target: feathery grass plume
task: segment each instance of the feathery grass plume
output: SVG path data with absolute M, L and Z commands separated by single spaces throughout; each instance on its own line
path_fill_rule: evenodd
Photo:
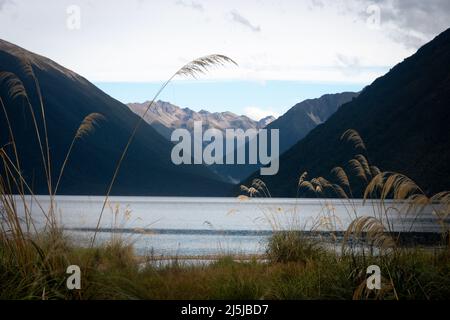
M 31 62 L 28 56 L 27 56 L 21 52 L 17 55 L 19 58 L 19 64 L 23 72 L 33 81 L 38 99 L 39 99 L 39 103 L 44 134 L 45 147 L 46 151 L 46 159 L 45 170 L 47 178 L 47 184 L 50 197 L 50 210 L 53 211 L 54 207 L 54 200 L 52 194 L 52 181 L 50 149 L 49 139 L 45 108 L 43 98 L 39 81 L 35 73 Z M 29 102 L 31 108 L 31 103 Z
M 31 65 L 31 62 L 29 58 L 21 49 L 17 48 L 12 48 L 11 51 L 13 54 L 17 59 L 18 64 L 21 69 L 27 76 L 31 77 L 35 76 L 34 71 Z
M 308 174 L 306 171 L 302 173 L 299 178 L 298 182 L 298 186 L 300 186 L 303 181 L 305 181 L 306 178 Z
M 374 217 L 368 216 L 363 216 L 357 218 L 352 221 L 344 234 L 343 246 L 345 251 L 345 247 L 349 242 L 352 239 L 359 241 L 366 241 L 370 244 L 382 250 L 386 250 L 394 248 L 396 244 L 394 240 L 390 235 L 386 233 L 385 227 L 381 221 Z
M 28 98 L 27 93 L 23 84 L 21 80 L 14 74 L 10 72 L 0 72 L 0 85 L 4 85 L 7 87 L 8 91 L 8 95 L 13 99 L 20 98 L 18 97 Z
M 381 173 L 381 170 L 376 166 L 372 165 L 370 166 L 371 176 L 374 177 Z
M 431 197 L 431 201 L 434 202 L 443 203 L 449 205 L 450 205 L 450 191 L 446 191 L 438 193 Z
M 95 126 L 98 126 L 98 121 L 107 119 L 100 113 L 92 113 L 85 117 L 77 130 L 66 154 L 66 156 L 62 165 L 60 171 L 55 188 L 53 192 L 56 195 L 65 169 L 73 148 L 75 144 L 76 140 L 81 139 L 95 130 Z
M 323 193 L 325 189 L 332 187 L 332 184 L 326 179 L 322 177 L 318 177 L 310 180 L 310 182 L 312 185 L 314 189 L 317 194 L 321 194 Z
M 348 188 L 350 187 L 350 185 L 348 177 L 346 173 L 342 167 L 336 167 L 330 172 L 333 173 L 336 177 L 337 179 L 339 184 Z
M 314 193 L 316 192 L 316 189 L 310 181 L 305 180 L 300 183 L 299 188 L 303 188 Z
M 414 219 L 409 222 L 411 230 L 419 216 L 429 204 L 430 202 L 428 198 L 417 185 L 416 183 L 406 176 L 392 172 L 384 172 L 376 175 L 368 184 L 364 192 L 364 204 L 368 198 L 373 198 L 380 199 L 387 222 L 389 224 L 389 218 L 387 214 L 389 210 L 396 210 L 400 218 L 405 217 L 408 215 L 414 215 Z M 395 200 L 400 200 L 404 201 L 401 208 L 397 209 L 393 207 L 384 208 L 385 200 L 391 197 Z
M 428 205 L 432 203 L 432 201 L 430 198 L 423 194 L 413 194 L 407 198 L 408 202 L 410 205 L 418 207 L 423 207 Z
M 247 186 L 243 185 L 241 185 L 240 188 L 240 190 L 247 193 L 249 188 Z
M 196 78 L 199 74 L 204 74 L 208 71 L 210 67 L 219 65 L 222 66 L 226 64 L 233 64 L 237 66 L 236 62 L 230 58 L 224 55 L 216 54 L 201 57 L 190 62 L 177 71 L 175 75 L 178 76 L 184 76 Z
M 33 122 L 34 127 L 38 142 L 41 153 L 44 169 L 48 183 L 48 163 L 45 157 L 43 146 L 41 139 L 41 135 L 35 114 L 27 93 L 26 89 L 23 83 L 19 77 L 15 74 L 10 72 L 0 72 L 0 85 L 5 84 L 8 89 L 8 93 L 11 99 L 15 99 L 21 97 L 25 99 L 29 108 Z M 20 171 L 20 164 L 16 163 L 19 173 Z M 12 135 L 12 129 L 10 124 L 9 129 Z M 7 116 L 5 107 L 4 109 L 5 116 Z M 16 154 L 16 162 L 19 160 Z M 23 184 L 21 181 L 21 186 L 23 190 Z M 13 148 L 16 148 L 15 143 L 14 144 Z M 49 190 L 49 191 L 51 195 L 51 190 Z M 13 137 L 13 135 L 10 136 Z
M 266 186 L 264 182 L 260 179 L 253 179 L 252 184 L 255 187 L 264 187 Z
M 321 183 L 321 181 L 317 178 L 319 177 L 314 177 L 316 178 L 313 178 L 309 181 L 315 186 L 320 185 Z
M 328 180 L 323 177 L 318 177 L 317 179 L 318 185 L 319 183 L 321 187 L 326 188 L 331 186 L 331 184 Z
M 360 154 L 356 154 L 358 155 L 355 155 L 355 159 L 357 159 L 362 166 L 365 172 L 366 177 L 371 178 L 372 174 L 369 163 L 367 159 L 364 155 Z
M 34 70 L 30 61 L 25 55 L 22 54 L 18 57 L 20 57 L 19 63 L 22 70 L 27 76 L 31 78 L 35 78 L 36 76 Z
M 449 241 L 447 244 L 450 249 L 450 238 L 446 239 L 444 238 L 450 234 L 449 220 L 450 212 L 450 191 L 441 192 L 429 197 L 423 193 L 420 189 L 418 193 L 414 193 L 407 198 L 406 207 L 406 214 L 414 214 L 415 216 L 414 221 L 423 213 L 426 208 L 432 208 L 432 212 L 434 216 L 438 218 L 438 223 L 441 227 L 441 232 L 443 239 Z
M 300 197 L 299 196 L 299 192 L 302 184 L 305 180 L 308 174 L 306 171 L 302 173 L 299 178 L 297 183 L 296 198 Z
M 265 197 L 271 197 L 270 191 L 269 190 L 265 183 L 260 179 L 254 179 L 252 182 L 252 186 L 258 190 L 259 191 L 263 193 Z
M 387 177 L 383 185 L 383 191 L 382 189 L 381 199 L 386 199 L 390 195 L 392 195 L 394 199 L 402 200 L 407 199 L 411 195 L 419 193 L 424 194 L 424 193 L 421 189 L 416 183 L 406 176 L 402 174 L 397 173 L 387 172 L 386 175 Z
M 357 177 L 364 179 L 367 183 L 368 179 L 366 175 L 366 171 L 365 171 L 363 166 L 358 159 L 351 159 L 349 162 L 349 164 L 352 170 L 353 170 Z
M 352 143 L 355 149 L 361 149 L 366 150 L 366 148 L 365 144 L 363 140 L 357 131 L 353 129 L 349 129 L 343 133 L 341 137 L 341 140 L 345 140 Z
M 381 193 L 383 188 L 384 183 L 385 173 L 379 172 L 381 173 L 379 173 L 373 177 L 366 187 L 364 191 L 364 195 L 363 198 L 366 199 L 377 197 L 382 194 Z
M 254 197 L 256 195 L 260 194 L 260 193 L 256 188 L 252 187 L 250 187 L 248 192 L 249 192 L 250 197 Z
M 258 194 L 260 194 L 260 191 L 254 187 L 248 187 L 244 185 L 241 185 L 240 187 L 241 191 L 246 193 L 249 195 L 247 196 L 253 197 Z
M 10 72 L 0 72 L 0 85 L 3 81 L 7 86 L 9 95 L 12 99 L 23 98 L 26 100 L 30 110 L 41 153 L 50 196 L 51 197 L 51 184 L 50 161 L 50 154 L 44 108 L 42 96 L 39 84 L 30 62 L 28 58 L 21 52 L 17 52 L 19 66 L 26 75 L 32 78 L 35 84 L 41 107 L 42 116 L 45 136 L 46 148 L 46 155 L 45 157 L 43 145 L 41 141 L 41 135 L 35 114 L 25 87 L 20 78 L 16 75 Z M 17 167 L 20 173 L 20 164 L 17 162 Z M 51 199 L 51 208 L 53 208 L 53 200 Z M 21 182 L 21 187 L 23 192 L 23 182 Z
M 76 139 L 80 139 L 85 136 L 91 133 L 95 130 L 95 126 L 98 125 L 98 121 L 103 120 L 105 120 L 105 118 L 102 114 L 98 113 L 92 113 L 87 116 L 84 119 L 79 127 L 75 136 Z
M 188 63 L 175 72 L 159 89 L 137 122 L 133 130 L 127 143 L 124 148 L 115 168 L 115 170 L 107 190 L 105 198 L 97 223 L 96 230 L 92 239 L 90 247 L 93 247 L 104 211 L 112 189 L 124 159 L 133 140 L 137 132 L 144 120 L 148 112 L 160 94 L 173 79 L 178 76 L 191 77 L 195 77 L 200 74 L 206 73 L 210 67 L 232 63 L 230 64 L 238 65 L 235 61 L 224 55 L 213 54 L 215 55 L 210 55 L 196 59 Z
M 41 136 L 40 130 L 37 121 L 34 110 L 29 98 L 25 87 L 22 81 L 14 73 L 8 72 L 0 72 L 0 86 L 3 82 L 7 87 L 10 98 L 15 99 L 21 97 L 25 99 L 29 108 L 33 123 L 41 154 L 44 169 L 48 182 L 48 170 L 47 161 L 45 157 Z M 20 166 L 17 162 L 17 167 L 20 173 Z M 12 132 L 11 126 L 9 125 L 10 132 Z M 4 111 L 6 116 L 6 110 L 4 107 Z
M 331 184 L 330 186 L 336 194 L 340 197 L 344 199 L 348 199 L 349 198 L 347 194 L 341 186 L 337 184 Z

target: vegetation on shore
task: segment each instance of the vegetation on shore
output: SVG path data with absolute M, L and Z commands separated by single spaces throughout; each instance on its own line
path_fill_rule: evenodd
M 167 264 L 159 264 L 151 259 L 137 260 L 131 247 L 124 243 L 116 242 L 93 248 L 76 248 L 60 233 L 27 241 L 20 249 L 4 243 L 0 243 L 0 299 L 447 299 L 450 293 L 450 255 L 448 250 L 409 248 L 398 249 L 388 255 L 365 255 L 339 254 L 324 250 L 297 234 L 284 235 L 271 240 L 266 261 L 253 260 L 236 261 L 231 257 L 225 256 L 208 264 L 184 264 L 182 260 L 174 260 Z M 366 290 L 366 268 L 371 265 L 379 265 L 382 272 L 382 290 Z M 82 271 L 81 290 L 68 290 L 66 286 L 66 269 L 68 265 L 79 265 Z

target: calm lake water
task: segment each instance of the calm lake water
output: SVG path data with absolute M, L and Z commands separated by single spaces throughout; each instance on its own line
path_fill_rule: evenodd
M 290 229 L 300 230 L 343 231 L 354 218 L 354 209 L 361 215 L 378 215 L 383 212 L 380 203 L 376 202 L 363 204 L 361 200 L 348 201 L 333 199 L 260 199 L 212 198 L 150 197 L 111 197 L 105 210 L 100 225 L 100 231 L 97 236 L 97 243 L 101 243 L 115 237 L 120 237 L 133 243 L 137 254 L 149 254 L 169 256 L 232 254 L 255 254 L 264 252 L 267 239 L 273 230 Z M 83 196 L 56 196 L 56 209 L 58 222 L 65 228 L 68 235 L 78 244 L 87 245 L 94 233 L 105 197 Z M 439 232 L 438 225 L 430 210 L 426 210 L 419 217 L 412 215 L 401 217 L 394 210 L 390 210 L 395 230 L 426 232 Z M 45 220 L 42 210 L 48 210 L 49 198 L 45 196 L 38 196 L 34 198 L 26 197 L 37 225 L 42 226 Z M 400 208 L 403 204 L 388 202 L 387 207 Z

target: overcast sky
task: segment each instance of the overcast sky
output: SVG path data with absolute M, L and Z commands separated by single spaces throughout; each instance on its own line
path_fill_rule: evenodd
M 211 53 L 226 54 L 238 62 L 240 66 L 214 70 L 205 79 L 221 83 L 225 81 L 252 82 L 268 86 L 277 81 L 292 81 L 300 83 L 334 83 L 336 91 L 351 84 L 355 88 L 366 85 L 414 52 L 422 45 L 450 26 L 450 0 L 381 0 L 377 1 L 359 0 L 230 0 L 224 1 L 204 0 L 58 0 L 0 0 L 0 38 L 9 41 L 50 58 L 84 76 L 101 87 L 106 83 L 115 90 L 109 92 L 121 100 L 138 100 L 144 98 L 143 94 L 128 95 L 110 83 L 163 81 L 188 60 Z M 291 105 L 283 105 L 304 97 L 298 94 L 287 97 L 277 105 L 256 100 L 253 105 L 239 105 L 240 110 L 263 108 L 278 115 Z M 197 105 L 207 106 L 209 102 L 198 99 Z M 188 100 L 187 105 L 196 104 L 195 100 Z

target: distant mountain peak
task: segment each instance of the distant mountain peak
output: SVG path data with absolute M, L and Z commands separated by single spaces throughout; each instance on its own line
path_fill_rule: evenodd
M 277 119 L 273 116 L 268 116 L 266 117 L 265 117 L 258 121 L 258 126 L 262 128 L 266 127 L 268 125 Z
M 180 107 L 165 101 L 158 100 L 150 108 L 145 117 L 145 121 L 150 124 L 161 134 L 169 140 L 171 133 L 174 129 L 181 128 L 193 129 L 193 121 L 202 121 L 209 128 L 215 128 L 224 131 L 227 129 L 259 129 L 263 128 L 276 119 L 271 116 L 267 117 L 258 121 L 253 120 L 244 115 L 239 116 L 229 111 L 219 112 L 210 112 L 204 109 L 197 112 L 187 108 Z M 142 116 L 150 102 L 142 103 L 129 103 L 128 107 L 135 113 Z
M 353 92 L 341 92 L 343 93 L 331 94 L 327 94 L 323 95 L 319 98 L 305 100 L 295 105 L 283 115 L 266 126 L 272 129 L 280 129 L 280 151 L 283 152 L 287 150 L 302 139 L 313 129 L 317 126 L 327 121 L 329 117 L 333 115 L 342 105 L 351 101 L 360 94 Z

